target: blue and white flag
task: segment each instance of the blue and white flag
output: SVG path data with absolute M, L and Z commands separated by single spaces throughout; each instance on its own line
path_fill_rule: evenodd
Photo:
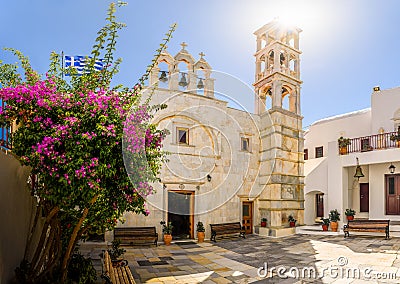
M 91 57 L 83 56 L 65 56 L 65 66 L 66 68 L 73 67 L 76 69 L 78 74 L 83 74 L 84 69 L 88 62 Z M 98 71 L 102 70 L 104 66 L 103 64 L 103 60 L 101 59 L 96 59 L 95 63 L 94 64 L 94 68 L 97 72 Z M 65 75 L 69 75 L 71 74 L 67 74 Z

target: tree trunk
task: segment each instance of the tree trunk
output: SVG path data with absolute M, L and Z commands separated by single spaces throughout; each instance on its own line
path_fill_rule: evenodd
M 89 211 L 89 207 L 94 204 L 98 197 L 98 195 L 95 195 L 90 202 L 88 207 L 84 208 L 82 215 L 75 227 L 69 241 L 67 249 L 63 258 L 62 264 L 61 267 L 62 278 L 61 279 L 62 283 L 64 283 L 67 277 L 67 270 L 73 249 L 77 241 L 78 233 L 79 232 L 81 228 L 83 223 L 87 216 Z
M 47 246 L 52 244 L 48 242 L 50 237 L 52 237 L 53 233 L 52 231 L 57 229 L 50 225 L 54 224 L 53 220 L 59 211 L 59 207 L 53 207 L 49 214 L 47 215 L 46 220 L 42 229 L 41 235 L 38 243 L 33 257 L 31 263 L 30 279 L 37 279 L 39 274 L 41 274 L 42 270 L 42 265 L 42 260 L 45 255 L 45 252 L 48 251 Z M 40 207 L 38 210 L 42 210 Z

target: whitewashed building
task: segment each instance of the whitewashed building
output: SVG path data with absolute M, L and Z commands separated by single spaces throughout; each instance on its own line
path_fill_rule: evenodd
M 317 121 L 311 125 L 305 134 L 305 224 L 314 224 L 316 220 L 323 216 L 327 217 L 331 209 L 338 209 L 341 214 L 341 222 L 345 219 L 345 209 L 350 208 L 356 210 L 356 218 L 400 220 L 400 144 L 390 138 L 399 134 L 400 118 L 400 87 L 385 90 L 375 87 L 371 95 L 371 108 L 331 117 Z M 350 144 L 341 150 L 338 141 L 340 137 L 349 138 Z M 357 158 L 364 177 L 355 178 Z

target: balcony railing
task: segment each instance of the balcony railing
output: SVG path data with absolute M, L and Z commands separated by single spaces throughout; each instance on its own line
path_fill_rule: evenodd
M 391 137 L 397 135 L 397 132 L 388 132 L 390 133 L 385 133 L 367 136 L 355 138 L 349 138 L 350 144 L 343 148 L 339 147 L 339 154 L 344 155 L 348 153 L 361 152 L 371 151 L 376 150 L 380 150 L 392 148 L 396 148 L 400 147 L 400 141 L 392 140 Z

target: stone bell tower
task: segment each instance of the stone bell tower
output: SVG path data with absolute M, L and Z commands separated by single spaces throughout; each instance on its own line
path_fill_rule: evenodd
M 295 228 L 289 228 L 288 216 L 292 215 L 297 221 L 297 225 L 304 223 L 304 142 L 302 132 L 302 119 L 300 107 L 300 65 L 299 34 L 301 30 L 295 27 L 284 26 L 279 21 L 275 20 L 255 31 L 257 39 L 255 84 L 255 111 L 260 117 L 260 129 L 262 146 L 260 156 L 260 162 L 261 168 L 259 182 L 263 189 L 257 200 L 259 218 L 267 218 L 267 228 L 259 227 L 259 235 L 280 236 L 295 233 Z

